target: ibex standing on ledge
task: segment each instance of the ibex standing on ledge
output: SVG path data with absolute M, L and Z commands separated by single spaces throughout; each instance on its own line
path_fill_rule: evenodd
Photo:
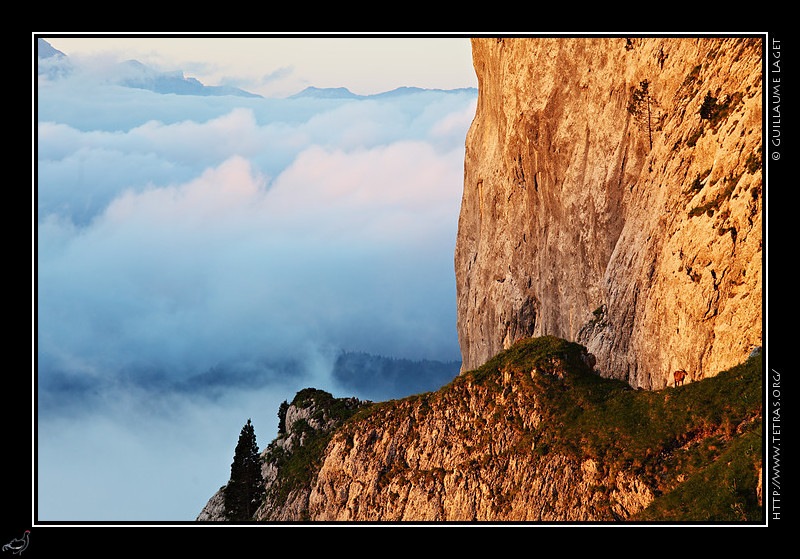
M 678 370 L 673 373 L 674 379 L 674 386 L 678 387 L 676 386 L 682 385 L 687 374 L 685 370 Z

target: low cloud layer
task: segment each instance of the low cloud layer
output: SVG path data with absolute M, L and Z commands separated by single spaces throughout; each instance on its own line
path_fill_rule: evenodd
M 160 360 L 176 371 L 186 366 L 196 368 L 239 352 L 250 354 L 262 347 L 297 347 L 302 340 L 410 357 L 453 358 L 452 252 L 460 192 L 462 150 L 454 146 L 445 149 L 422 139 L 399 139 L 391 143 L 344 148 L 318 144 L 298 145 L 296 154 L 284 169 L 265 169 L 250 141 L 264 134 L 246 110 L 237 109 L 207 122 L 165 126 L 153 122 L 127 133 L 109 133 L 106 141 L 95 132 L 64 134 L 78 137 L 57 145 L 53 133 L 40 140 L 43 153 L 67 152 L 58 157 L 39 161 L 38 293 L 39 357 L 64 370 L 70 361 L 109 371 L 110 360 Z M 45 122 L 39 130 L 52 131 L 56 126 Z M 216 165 L 201 167 L 203 161 L 217 161 Z
M 455 326 L 455 288 L 452 262 L 462 185 L 464 138 L 474 112 L 475 94 L 430 92 L 382 100 L 264 99 L 163 95 L 87 79 L 98 74 L 76 71 L 68 78 L 41 81 L 38 91 L 36 292 L 40 518 L 141 520 L 147 506 L 124 507 L 110 489 L 121 481 L 81 470 L 90 466 L 81 459 L 107 436 L 116 460 L 136 454 L 135 466 L 160 470 L 164 487 L 182 475 L 183 464 L 219 453 L 217 467 L 193 474 L 204 502 L 225 479 L 230 457 L 218 446 L 225 439 L 231 451 L 246 416 L 263 419 L 262 445 L 273 436 L 277 404 L 303 386 L 337 389 L 329 371 L 340 349 L 411 359 L 458 360 Z M 148 387 L 177 386 L 216 368 L 240 372 L 249 368 L 270 380 L 255 393 L 233 388 L 216 396 L 162 393 L 157 400 L 147 396 Z M 107 503 L 93 502 L 83 511 L 69 507 L 81 484 L 68 484 L 71 468 L 76 478 L 105 486 Z M 170 474 L 167 440 L 153 443 L 151 436 L 169 424 L 186 439 Z M 69 396 L 93 394 L 92 405 L 64 422 Z M 204 424 L 208 443 L 202 453 L 193 438 Z M 265 365 L 291 361 L 295 366 L 283 370 Z M 60 468 L 51 468 L 61 448 L 66 443 Z

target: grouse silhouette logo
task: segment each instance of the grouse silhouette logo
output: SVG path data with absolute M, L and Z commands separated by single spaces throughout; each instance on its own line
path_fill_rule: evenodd
M 28 546 L 29 540 L 30 531 L 26 530 L 24 533 L 22 538 L 16 538 L 11 541 L 3 546 L 2 551 L 10 551 L 14 554 L 20 555 Z

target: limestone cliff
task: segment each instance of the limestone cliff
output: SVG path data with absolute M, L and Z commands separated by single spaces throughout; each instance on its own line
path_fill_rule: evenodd
M 464 189 L 455 256 L 458 302 L 458 328 L 464 371 L 472 370 L 521 337 L 548 334 L 582 342 L 596 357 L 601 375 L 623 379 L 636 387 L 662 388 L 676 368 L 686 370 L 691 381 L 710 376 L 745 359 L 762 335 L 762 40 L 754 38 L 596 38 L 473 39 L 471 46 L 480 89 L 477 110 L 466 141 Z

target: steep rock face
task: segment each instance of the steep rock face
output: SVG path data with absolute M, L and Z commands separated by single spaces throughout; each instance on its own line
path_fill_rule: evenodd
M 650 38 L 473 39 L 473 59 L 480 86 L 477 113 L 467 136 L 464 187 L 455 258 L 458 299 L 458 326 L 464 372 L 477 367 L 521 337 L 548 334 L 580 341 L 595 355 L 600 373 L 645 388 L 664 388 L 673 369 L 686 369 L 690 381 L 710 376 L 745 359 L 754 345 L 761 345 L 762 301 L 762 47 L 760 39 Z
M 198 521 L 222 521 L 227 520 L 225 509 L 224 494 L 225 486 L 223 486 L 212 496 L 203 508 L 196 519 Z

